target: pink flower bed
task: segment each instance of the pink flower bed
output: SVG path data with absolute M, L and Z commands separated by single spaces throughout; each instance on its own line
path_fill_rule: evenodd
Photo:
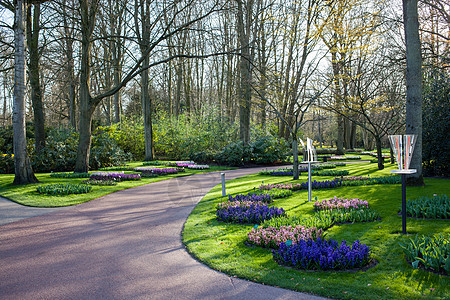
M 260 201 L 227 201 L 225 202 L 219 203 L 216 208 L 219 210 L 220 209 L 225 209 L 231 207 L 245 207 L 249 208 L 256 205 L 264 205 L 266 204 Z
M 299 183 L 295 184 L 289 183 L 285 184 L 273 184 L 261 185 L 259 186 L 259 190 L 264 190 L 281 189 L 297 190 L 301 189 L 301 184 Z
M 361 200 L 357 198 L 353 199 L 349 199 L 339 198 L 335 197 L 328 200 L 327 199 L 320 201 L 315 202 L 314 205 L 314 209 L 317 210 L 325 210 L 344 209 L 357 208 L 355 209 L 364 208 L 368 208 L 368 202 L 364 200 Z
M 254 228 L 247 234 L 250 242 L 256 245 L 269 248 L 278 248 L 281 243 L 286 243 L 289 239 L 294 244 L 298 243 L 301 240 L 315 240 L 322 237 L 323 233 L 323 229 L 318 229 L 315 227 L 306 227 L 302 225 L 298 225 L 294 227 L 292 226 L 282 226 L 278 228 L 274 227 L 270 227 L 266 228 L 260 227 L 256 229 Z

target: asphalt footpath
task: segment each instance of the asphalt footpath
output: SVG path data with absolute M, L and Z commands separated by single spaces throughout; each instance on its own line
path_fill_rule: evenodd
M 192 258 L 185 249 L 181 240 L 182 228 L 192 209 L 211 188 L 220 183 L 220 171 L 171 179 L 117 192 L 79 205 L 57 209 L 32 208 L 20 206 L 8 200 L 0 199 L 0 247 L 0 299 L 324 299 L 315 296 L 263 285 L 232 277 L 213 270 Z M 227 180 L 257 172 L 262 168 L 254 168 L 224 171 Z

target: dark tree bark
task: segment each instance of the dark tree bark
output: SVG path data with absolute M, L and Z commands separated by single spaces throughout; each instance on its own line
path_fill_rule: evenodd
M 73 50 L 74 39 L 73 35 L 74 35 L 72 27 L 68 22 L 68 18 L 63 18 L 64 30 L 64 42 L 65 48 L 64 50 L 66 58 L 66 72 L 68 84 L 68 99 L 67 99 L 69 111 L 69 124 L 73 129 L 77 129 L 77 110 L 76 87 L 76 83 L 74 67 L 74 48 Z M 63 1 L 62 9 L 64 14 L 66 14 L 66 1 Z
M 33 15 L 32 13 L 31 4 L 27 10 L 27 39 L 30 58 L 29 61 L 29 71 L 31 90 L 31 100 L 33 109 L 34 117 L 35 143 L 36 152 L 38 152 L 45 147 L 45 124 L 44 109 L 40 79 L 40 54 L 38 40 L 39 42 L 40 22 L 40 4 L 38 3 L 33 5 Z
M 91 141 L 91 126 L 93 113 L 97 105 L 93 100 L 90 91 L 90 73 L 91 51 L 91 40 L 94 28 L 97 11 L 98 0 L 94 0 L 88 3 L 88 0 L 80 0 L 81 26 L 82 33 L 81 46 L 80 91 L 79 90 L 80 108 L 79 131 L 79 142 L 75 167 L 75 172 L 88 172 L 89 168 L 89 164 Z
M 417 134 L 417 139 L 413 155 L 410 164 L 411 168 L 416 169 L 417 173 L 409 176 L 408 180 L 409 184 L 416 185 L 424 185 L 422 173 L 422 69 L 421 47 L 419 35 L 419 27 L 417 5 L 417 0 L 403 0 L 403 13 L 406 48 L 407 67 L 406 72 L 407 95 L 406 104 L 406 134 Z

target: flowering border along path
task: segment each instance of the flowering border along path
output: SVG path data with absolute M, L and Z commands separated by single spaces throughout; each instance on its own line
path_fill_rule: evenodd
M 345 271 L 305 271 L 279 265 L 273 258 L 271 248 L 249 247 L 247 234 L 255 226 L 221 222 L 216 219 L 216 205 L 223 201 L 220 184 L 211 190 L 196 207 L 185 224 L 183 232 L 183 241 L 190 253 L 198 259 L 212 268 L 228 274 L 253 281 L 337 299 L 368 299 L 375 295 L 382 299 L 416 299 L 424 296 L 446 299 L 450 294 L 450 278 L 420 270 L 415 270 L 405 261 L 403 251 L 398 243 L 408 241 L 408 236 L 401 236 L 401 218 L 397 215 L 399 202 L 401 198 L 401 188 L 399 184 L 383 185 L 348 186 L 335 189 L 313 190 L 313 197 L 319 200 L 330 199 L 334 197 L 353 199 L 357 198 L 367 200 L 371 208 L 380 214 L 381 220 L 373 222 L 334 225 L 326 230 L 326 239 L 336 240 L 339 244 L 343 239 L 349 245 L 358 240 L 369 247 L 373 258 L 378 261 L 378 265 L 367 270 Z M 233 195 L 250 193 L 261 184 L 281 184 L 298 183 L 289 179 L 256 174 L 227 182 L 227 193 Z M 304 217 L 312 216 L 314 212 L 313 202 L 307 202 L 307 191 L 299 190 L 289 197 L 275 200 L 271 205 L 283 208 L 289 216 L 294 215 Z M 427 195 L 448 193 L 450 189 L 449 181 L 442 179 L 426 179 L 426 187 L 408 187 L 408 197 L 414 198 L 420 195 Z M 450 226 L 445 226 L 439 221 L 414 219 L 408 221 L 408 231 L 415 233 L 450 232 Z M 358 164 L 358 166 L 345 166 L 352 176 L 387 176 L 393 167 L 389 166 L 383 171 L 376 170 L 376 166 Z M 302 176 L 299 181 L 305 181 L 306 176 Z

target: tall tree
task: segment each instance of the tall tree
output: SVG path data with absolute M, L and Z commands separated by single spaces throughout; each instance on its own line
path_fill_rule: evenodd
M 14 19 L 15 62 L 14 87 L 13 123 L 13 141 L 15 168 L 15 173 L 14 184 L 25 184 L 39 182 L 34 174 L 26 149 L 27 144 L 26 141 L 25 113 L 26 69 L 26 19 L 27 5 L 25 0 L 17 0 L 14 9 L 15 14 Z
M 31 90 L 31 100 L 33 109 L 34 117 L 35 145 L 37 153 L 45 146 L 45 126 L 44 109 L 41 84 L 40 75 L 40 53 L 41 51 L 39 47 L 40 21 L 41 10 L 40 7 L 40 3 L 36 3 L 36 4 L 28 6 L 27 13 L 27 38 L 29 53 L 29 71 Z M 33 7 L 33 13 L 31 12 Z
M 153 148 L 152 112 L 152 101 L 149 88 L 150 84 L 149 77 L 149 64 L 150 62 L 147 54 L 142 64 L 143 71 L 141 73 L 141 100 L 144 123 L 144 136 L 145 154 L 144 161 L 150 161 L 154 159 Z M 135 23 L 139 46 L 143 57 L 146 53 L 147 46 L 150 42 L 150 37 L 152 25 L 150 17 L 151 15 L 151 0 L 135 0 Z
M 155 12 L 156 20 L 153 24 L 157 27 L 167 9 L 174 10 L 169 21 L 169 26 L 164 26 L 153 36 L 149 43 L 145 45 L 145 50 L 142 55 L 132 66 L 119 84 L 106 91 L 95 96 L 91 95 L 91 51 L 93 39 L 93 34 L 98 10 L 99 0 L 80 0 L 81 28 L 82 35 L 81 42 L 81 51 L 80 90 L 79 94 L 80 104 L 79 142 L 75 167 L 75 172 L 87 172 L 89 169 L 89 159 L 91 143 L 91 127 L 93 115 L 96 108 L 102 100 L 115 94 L 131 80 L 149 68 L 167 62 L 177 57 L 170 57 L 165 59 L 161 59 L 146 66 L 145 62 L 150 54 L 165 41 L 172 36 L 185 29 L 197 22 L 202 20 L 211 14 L 216 11 L 217 2 L 212 3 L 210 8 L 200 15 L 174 27 L 174 22 L 181 12 L 185 10 L 189 5 L 193 5 L 194 0 L 189 1 L 180 8 L 178 7 L 179 1 L 165 3 L 167 6 L 163 8 L 162 12 Z
M 240 56 L 240 70 L 239 93 L 240 139 L 244 144 L 248 144 L 250 140 L 250 124 L 252 91 L 251 90 L 252 72 L 251 68 L 253 59 L 250 49 L 250 36 L 253 23 L 253 8 L 254 0 L 249 0 L 245 3 L 241 0 L 237 0 L 237 27 L 236 27 L 239 40 Z
M 410 165 L 412 168 L 417 169 L 417 172 L 409 177 L 408 182 L 414 185 L 424 185 L 422 173 L 422 70 L 421 43 L 420 45 L 418 15 L 417 0 L 403 0 L 403 16 L 406 47 L 406 83 L 407 87 L 406 94 L 406 134 L 417 134 L 417 139 Z

